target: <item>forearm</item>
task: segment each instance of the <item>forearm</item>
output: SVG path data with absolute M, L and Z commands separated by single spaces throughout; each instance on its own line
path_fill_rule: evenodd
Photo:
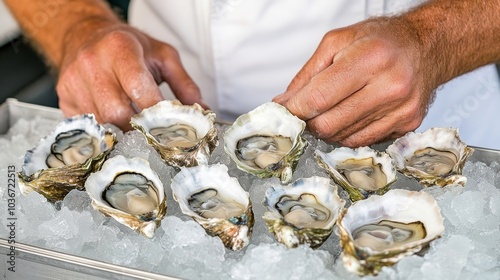
M 434 77 L 435 87 L 457 76 L 489 63 L 500 61 L 500 6 L 497 1 L 483 0 L 436 0 L 429 1 L 424 5 L 400 17 L 409 22 L 413 28 L 422 45 L 424 58 L 433 62 L 432 66 L 437 68 L 428 70 L 438 74 Z
M 76 47 L 85 43 L 97 30 L 121 23 L 118 18 L 104 1 L 96 0 L 51 0 L 45 1 L 23 0 L 5 0 L 5 2 L 17 20 L 27 36 L 46 57 L 49 63 L 58 68 L 61 66 L 62 60 L 65 52 L 69 44 Z M 67 39 L 71 36 L 71 40 Z

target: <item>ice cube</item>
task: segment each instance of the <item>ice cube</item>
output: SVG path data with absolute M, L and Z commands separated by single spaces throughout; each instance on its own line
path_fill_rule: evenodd
M 314 250 L 306 246 L 299 246 L 298 248 L 288 249 L 283 245 L 279 244 L 261 244 L 258 246 L 252 246 L 247 249 L 247 253 L 243 257 L 239 263 L 235 264 L 231 270 L 231 277 L 234 279 L 316 279 L 326 277 L 326 275 L 331 276 L 331 271 L 327 271 L 327 267 L 332 266 L 331 257 L 327 252 L 322 250 Z
M 460 219 L 461 223 L 466 226 L 470 227 L 477 221 L 482 218 L 483 214 L 483 210 L 485 206 L 485 201 L 482 194 L 477 191 L 467 191 L 453 199 L 451 206 L 456 212 Z
M 91 199 L 85 191 L 81 191 L 76 189 L 74 189 L 67 194 L 63 200 L 63 206 L 67 207 L 69 210 L 81 212 L 87 210 L 91 203 Z
M 465 236 L 457 235 L 451 235 L 448 239 L 440 240 L 431 246 L 431 250 L 424 256 L 425 262 L 422 266 L 422 270 L 425 279 L 459 279 L 461 273 L 467 262 L 469 254 L 474 248 L 473 242 Z

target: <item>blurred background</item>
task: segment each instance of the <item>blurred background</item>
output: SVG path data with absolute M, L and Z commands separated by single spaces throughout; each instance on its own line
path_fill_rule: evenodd
M 0 1 L 0 105 L 9 97 L 17 98 L 19 101 L 53 107 L 58 107 L 58 101 L 55 89 L 55 80 L 54 75 L 44 62 L 42 57 L 40 56 L 21 34 L 19 27 L 2 1 Z M 127 12 L 129 4 L 129 0 L 109 0 L 107 1 L 120 16 L 127 21 Z M 500 64 L 496 65 L 500 76 Z
M 16 22 L 5 5 L 3 1 L 0 1 L 0 105 L 8 98 L 12 97 L 18 99 L 19 101 L 53 107 L 58 107 L 58 101 L 55 89 L 55 78 L 54 74 L 44 62 L 43 57 L 37 53 L 30 43 L 24 38 Z M 111 6 L 126 20 L 129 0 L 108 0 Z

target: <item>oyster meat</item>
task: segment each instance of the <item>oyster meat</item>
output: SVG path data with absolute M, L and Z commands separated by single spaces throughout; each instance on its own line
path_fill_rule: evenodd
M 312 248 L 316 248 L 322 245 L 325 240 L 331 235 L 338 216 L 345 203 L 337 194 L 337 186 L 329 184 L 331 179 L 315 176 L 310 178 L 304 178 L 297 180 L 286 186 L 277 185 L 268 189 L 263 204 L 267 210 L 264 214 L 263 218 L 267 225 L 270 232 L 274 234 L 275 238 L 289 248 L 294 248 L 301 244 L 307 244 Z
M 107 216 L 111 216 L 119 222 L 140 233 L 149 238 L 152 238 L 156 229 L 160 224 L 162 219 L 166 213 L 166 197 L 163 185 L 158 176 L 150 167 L 148 162 L 141 158 L 135 158 L 129 159 L 119 155 L 105 161 L 101 170 L 90 175 L 85 184 L 86 190 L 92 200 L 92 207 Z
M 251 204 L 248 193 L 241 187 L 237 179 L 229 176 L 227 172 L 227 167 L 221 164 L 181 168 L 180 172 L 173 178 L 171 186 L 174 198 L 179 204 L 182 212 L 191 217 L 196 221 L 212 236 L 218 236 L 227 248 L 233 250 L 239 250 L 248 245 L 254 223 L 254 218 Z
M 280 178 L 283 183 L 289 183 L 292 178 L 292 174 L 300 157 L 303 153 L 307 145 L 307 141 L 302 136 L 306 123 L 290 113 L 285 107 L 273 102 L 268 102 L 258 107 L 250 112 L 239 117 L 224 134 L 224 148 L 226 152 L 237 165 L 239 169 L 257 176 L 261 178 L 265 178 L 275 176 Z
M 215 148 L 218 144 L 218 139 L 217 132 L 215 128 L 215 114 L 209 110 L 205 110 L 197 104 L 191 105 L 183 105 L 177 100 L 170 101 L 164 100 L 151 107 L 145 109 L 139 114 L 132 117 L 131 121 L 131 125 L 145 136 L 147 142 L 155 148 L 166 163 L 170 165 L 178 167 L 185 166 L 195 166 L 199 164 L 208 164 L 208 159 Z
M 432 241 L 440 237 L 444 231 L 443 220 L 438 205 L 432 196 L 427 193 L 397 189 L 389 191 L 383 195 L 373 195 L 364 200 L 358 201 L 342 211 L 337 222 L 338 228 L 338 233 L 343 250 L 341 257 L 347 270 L 361 275 L 376 274 L 385 266 L 391 266 L 406 256 L 419 252 Z
M 324 153 L 318 150 L 314 153 L 319 165 L 328 171 L 334 181 L 347 191 L 352 202 L 363 199 L 373 194 L 382 194 L 388 191 L 390 187 L 397 179 L 397 173 L 388 154 L 376 151 L 368 147 L 361 147 L 356 149 L 352 149 L 345 147 L 335 149 L 329 153 Z
M 113 148 L 116 141 L 116 136 L 112 131 L 99 125 L 93 114 L 85 114 L 69 118 L 58 124 L 50 134 L 39 141 L 36 147 L 26 152 L 22 169 L 19 175 L 19 185 L 22 193 L 26 194 L 32 191 L 36 191 L 42 194 L 51 202 L 61 200 L 73 189 L 83 190 L 85 180 L 91 172 L 99 169 L 105 158 Z
M 472 154 L 474 150 L 461 141 L 457 129 L 449 128 L 431 128 L 421 133 L 409 132 L 404 136 L 395 140 L 394 143 L 389 146 L 386 151 L 391 157 L 396 168 L 402 173 L 409 177 L 416 178 L 422 185 L 427 187 L 432 185 L 445 186 L 451 184 L 456 184 L 465 185 L 467 180 L 462 174 L 463 167 L 468 157 Z

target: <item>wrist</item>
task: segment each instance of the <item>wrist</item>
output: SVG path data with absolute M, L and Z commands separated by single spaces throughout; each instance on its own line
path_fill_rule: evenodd
M 426 3 L 398 17 L 402 20 L 407 22 L 407 25 L 413 29 L 421 45 L 422 59 L 428 68 L 435 88 L 458 76 L 481 66 L 500 60 L 500 48 L 498 43 L 500 31 L 500 24 L 498 14 L 500 10 L 499 6 L 491 1 L 472 1 L 464 0 L 446 1 L 434 0 Z

